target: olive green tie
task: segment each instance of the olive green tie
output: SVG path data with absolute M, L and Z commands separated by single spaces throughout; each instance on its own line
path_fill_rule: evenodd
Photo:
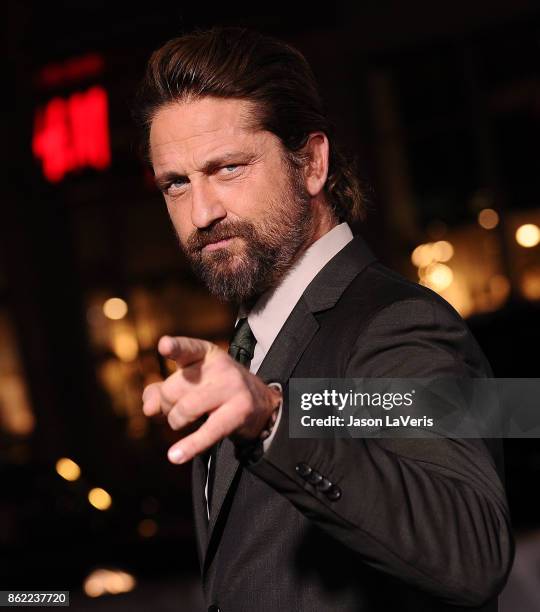
M 228 352 L 231 357 L 249 369 L 253 356 L 256 343 L 256 339 L 249 325 L 247 317 L 239 320 L 236 326 L 232 337 L 230 341 Z M 210 454 L 211 458 L 208 479 L 208 508 L 211 509 L 211 503 L 215 472 L 216 465 L 217 453 L 219 446 L 219 442 L 212 447 Z
M 247 368 L 249 368 L 253 356 L 256 340 L 249 325 L 247 318 L 243 318 L 238 321 L 229 346 L 228 352 L 234 359 L 242 364 Z

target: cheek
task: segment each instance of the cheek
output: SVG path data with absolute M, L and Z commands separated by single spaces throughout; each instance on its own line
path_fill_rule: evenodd
M 268 213 L 269 202 L 275 201 L 276 186 L 271 183 L 252 186 L 251 184 L 248 189 L 245 184 L 233 193 L 228 194 L 227 207 L 227 212 L 229 217 L 235 219 L 247 219 L 256 220 Z
M 167 202 L 167 208 L 169 216 L 178 235 L 182 242 L 185 243 L 187 239 L 191 234 L 194 228 L 188 211 L 182 207 Z

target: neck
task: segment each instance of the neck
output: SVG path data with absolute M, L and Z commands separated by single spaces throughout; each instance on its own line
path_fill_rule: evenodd
M 311 245 L 339 224 L 339 220 L 326 202 L 315 198 L 312 202 L 313 210 L 311 229 L 310 235 L 297 254 L 297 258 Z
M 323 205 L 316 203 L 315 216 L 316 221 L 314 222 L 312 239 L 308 246 L 313 243 L 339 224 L 339 220 L 331 210 L 329 206 L 325 202 Z

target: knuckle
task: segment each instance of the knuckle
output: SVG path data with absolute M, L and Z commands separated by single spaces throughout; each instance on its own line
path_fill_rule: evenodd
M 175 408 L 182 414 L 187 417 L 192 417 L 197 416 L 197 407 L 195 403 L 191 401 L 188 397 L 182 398 L 182 402 L 177 402 Z
M 178 421 L 177 415 L 175 410 L 172 410 L 168 413 L 167 418 L 169 425 L 172 429 L 176 431 L 180 428 Z
M 217 411 L 217 412 L 212 413 L 206 423 L 205 427 L 206 431 L 204 432 L 207 437 L 209 442 L 222 439 L 228 435 L 229 431 L 228 432 L 229 425 L 227 420 Z
M 212 342 L 204 340 L 205 341 L 203 341 L 205 345 L 207 350 L 207 354 L 215 355 L 217 358 L 222 353 L 226 354 L 218 345 Z
M 161 386 L 160 391 L 161 398 L 168 404 L 175 404 L 175 381 L 170 379 L 173 377 L 169 377 Z

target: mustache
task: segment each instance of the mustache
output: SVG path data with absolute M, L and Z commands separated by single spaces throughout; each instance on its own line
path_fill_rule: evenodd
M 204 230 L 197 230 L 188 238 L 186 246 L 188 251 L 193 252 L 199 251 L 209 244 L 235 237 L 242 237 L 247 238 L 254 233 L 250 223 L 242 222 L 233 224 L 220 225 Z

